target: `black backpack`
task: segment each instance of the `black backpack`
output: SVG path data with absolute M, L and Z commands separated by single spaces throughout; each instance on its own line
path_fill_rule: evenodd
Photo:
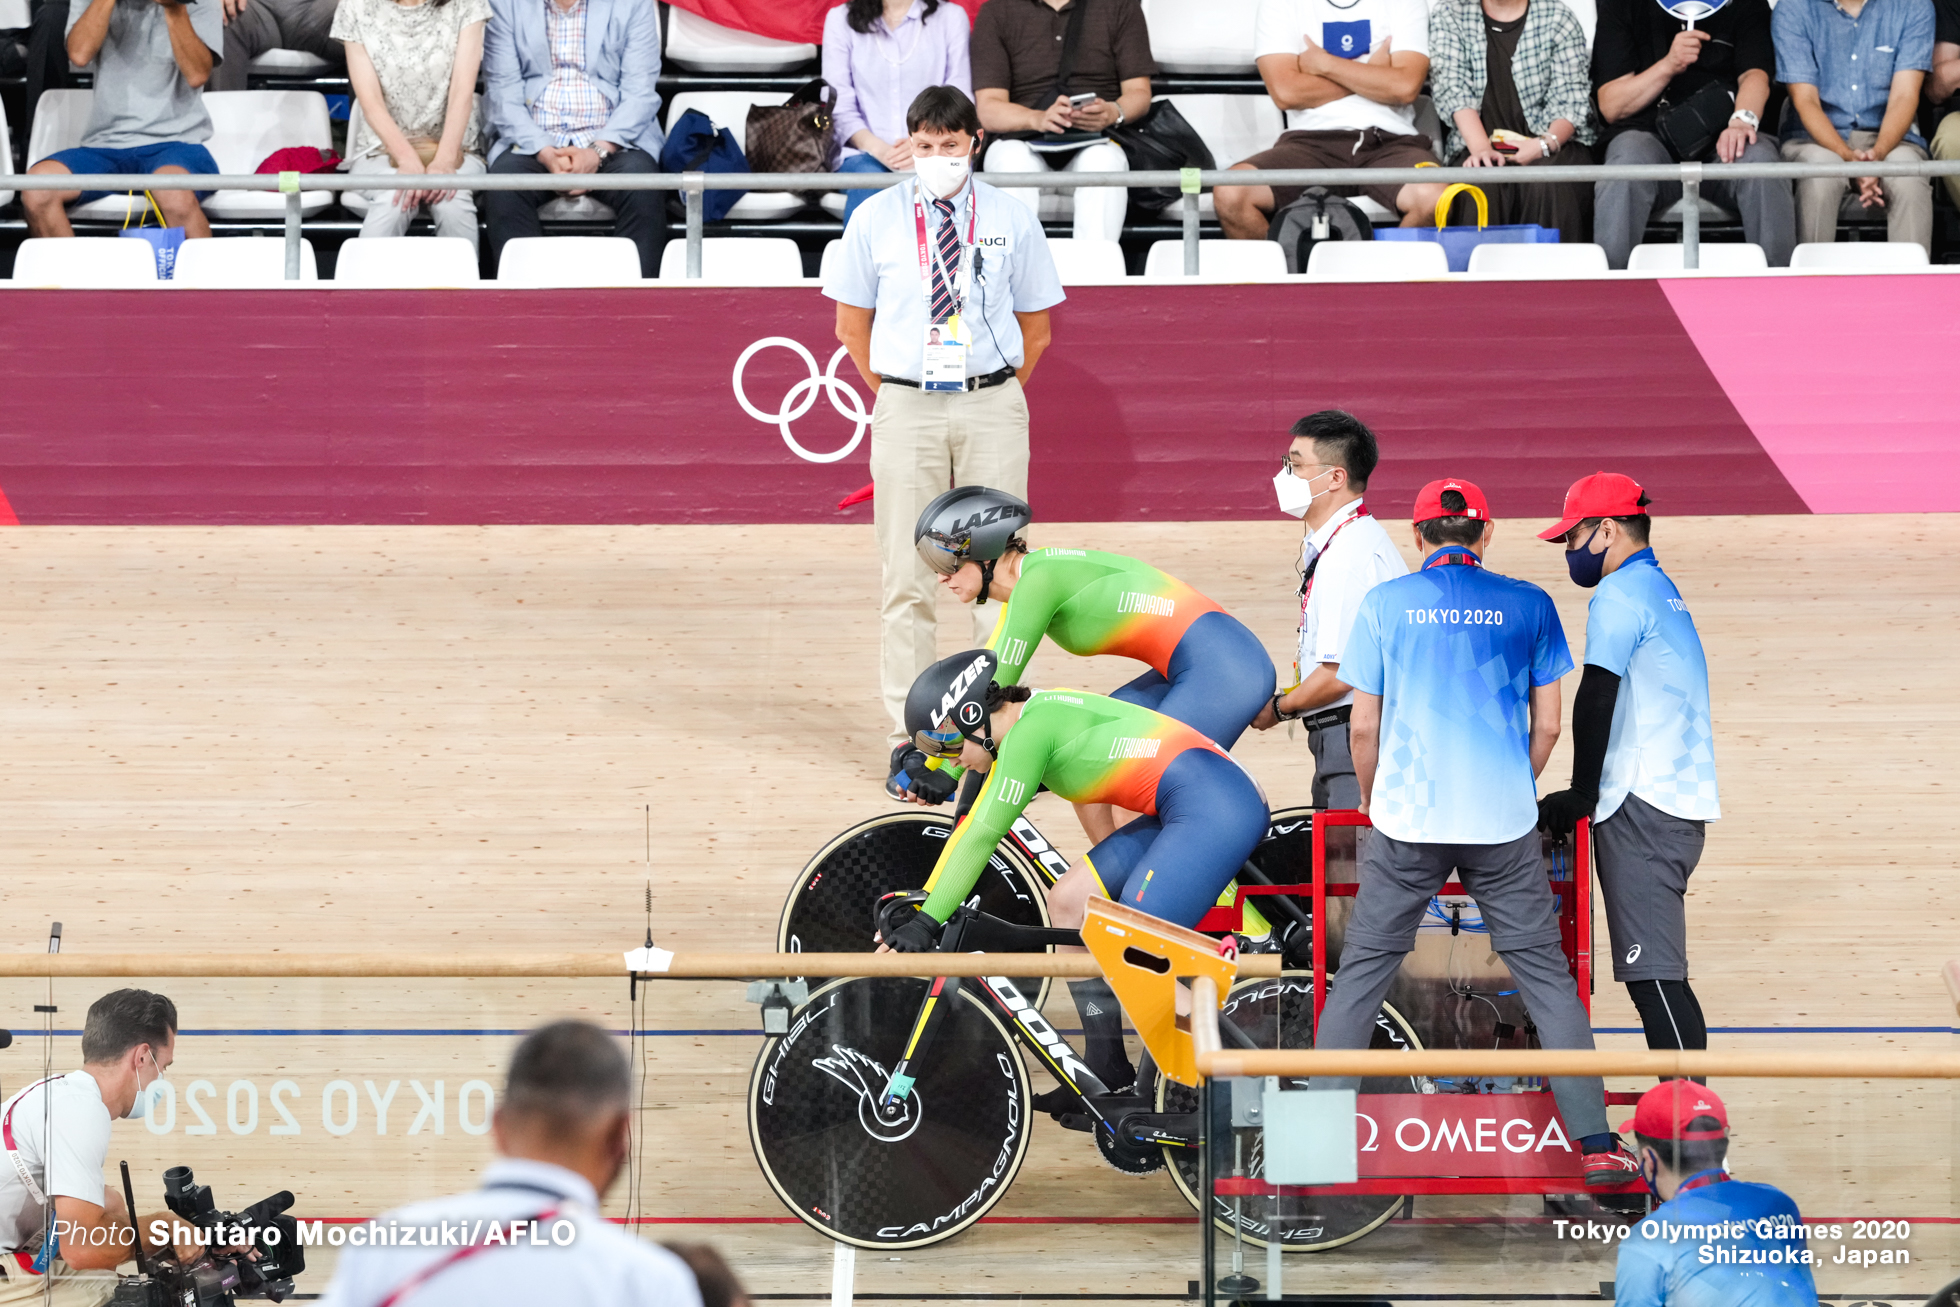
M 1325 187 L 1312 187 L 1304 191 L 1299 198 L 1275 213 L 1270 223 L 1267 238 L 1280 244 L 1285 256 L 1289 273 L 1298 274 L 1306 270 L 1311 250 L 1318 243 L 1329 240 L 1373 240 L 1372 225 L 1360 209 L 1348 200 L 1332 195 Z

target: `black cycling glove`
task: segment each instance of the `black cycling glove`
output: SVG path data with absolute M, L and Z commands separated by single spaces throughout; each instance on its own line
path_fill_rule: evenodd
M 1538 828 L 1560 839 L 1572 836 L 1577 820 L 1591 816 L 1598 803 L 1598 792 L 1621 678 L 1598 665 L 1586 665 L 1573 704 L 1573 768 L 1570 788 L 1547 795 L 1539 804 Z
M 908 744 L 901 744 L 894 749 L 891 760 L 891 771 L 886 784 L 888 795 L 901 801 L 909 794 L 935 805 L 942 804 L 952 797 L 959 783 L 947 770 L 929 768 L 924 752 Z
M 942 925 L 923 910 L 919 910 L 895 929 L 884 934 L 883 943 L 897 953 L 922 953 L 936 950 Z
M 1567 789 L 1547 795 L 1538 802 L 1538 829 L 1561 839 L 1571 836 L 1579 819 L 1590 817 L 1598 805 L 1598 793 Z

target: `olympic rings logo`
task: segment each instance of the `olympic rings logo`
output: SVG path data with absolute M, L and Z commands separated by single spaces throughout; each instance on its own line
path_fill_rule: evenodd
M 813 354 L 797 340 L 779 336 L 760 339 L 745 349 L 735 363 L 732 376 L 733 393 L 745 412 L 759 422 L 777 424 L 787 447 L 800 458 L 817 463 L 833 463 L 851 454 L 860 444 L 871 419 L 856 389 L 836 375 L 838 366 L 849 352 L 841 345 L 820 373 Z M 754 405 L 745 394 L 743 383 L 744 369 L 753 356 L 772 345 L 790 349 L 802 359 L 811 374 L 791 387 L 775 413 L 766 412 Z M 789 424 L 804 415 L 814 406 L 819 388 L 825 391 L 831 405 L 839 414 L 855 422 L 855 432 L 843 447 L 828 453 L 813 452 L 798 443 Z

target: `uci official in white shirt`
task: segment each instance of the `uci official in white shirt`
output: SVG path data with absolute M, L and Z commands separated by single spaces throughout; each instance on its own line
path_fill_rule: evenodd
M 486 1172 L 480 1189 L 398 1209 L 351 1231 L 323 1300 L 331 1307 L 525 1307 L 560 1303 L 591 1307 L 702 1307 L 697 1280 L 681 1258 L 601 1216 L 599 1204 L 629 1156 L 631 1145 L 631 1077 L 629 1063 L 611 1035 L 588 1023 L 563 1020 L 530 1033 L 514 1053 L 504 1096 L 492 1119 L 499 1159 Z
M 1362 499 L 1379 458 L 1377 439 L 1353 414 L 1329 409 L 1302 418 L 1291 427 L 1292 445 L 1274 482 L 1281 511 L 1303 519 L 1306 529 L 1301 558 L 1301 611 L 1293 687 L 1278 694 L 1253 725 L 1263 731 L 1283 720 L 1304 722 L 1316 769 L 1310 800 L 1316 808 L 1353 809 L 1361 798 L 1348 740 L 1353 691 L 1336 676 L 1364 596 L 1377 584 L 1407 574 L 1407 565 L 1380 523 Z
M 904 698 L 919 673 L 936 659 L 937 577 L 914 551 L 914 527 L 923 508 L 952 485 L 983 484 L 1026 500 L 1029 462 L 1028 409 L 1022 388 L 1051 338 L 1047 311 L 1065 298 L 1038 220 L 1026 207 L 972 177 L 980 121 L 971 100 L 955 87 L 937 85 L 920 93 L 908 110 L 915 174 L 865 201 L 854 215 L 823 289 L 837 304 L 837 336 L 876 395 L 872 424 L 871 468 L 875 487 L 874 522 L 883 566 L 881 687 L 894 746 L 910 745 L 903 727 Z M 994 613 L 976 606 L 975 643 L 985 642 Z

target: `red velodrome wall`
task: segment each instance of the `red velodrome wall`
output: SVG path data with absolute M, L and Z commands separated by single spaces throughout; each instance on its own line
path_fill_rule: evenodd
M 667 288 L 596 291 L 10 291 L 0 296 L 0 334 L 12 383 L 0 408 L 0 518 L 33 524 L 826 522 L 869 520 L 868 504 L 839 512 L 836 501 L 867 482 L 868 438 L 833 406 L 870 398 L 846 358 L 836 391 L 812 379 L 834 355 L 831 306 L 815 289 Z M 1960 278 L 1928 274 L 1650 281 L 1081 287 L 1055 313 L 1056 342 L 1032 383 L 1035 506 L 1047 520 L 1232 519 L 1271 514 L 1270 478 L 1292 420 L 1316 407 L 1347 406 L 1378 430 L 1386 453 L 1371 496 L 1382 513 L 1405 511 L 1420 483 L 1446 473 L 1480 481 L 1499 515 L 1551 516 L 1572 478 L 1606 467 L 1642 478 L 1667 514 L 1960 510 L 1960 441 L 1953 432 L 1953 360 L 1960 357 Z

